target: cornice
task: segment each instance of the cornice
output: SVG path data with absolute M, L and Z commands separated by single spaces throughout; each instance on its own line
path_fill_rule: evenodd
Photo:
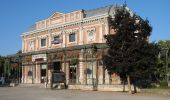
M 100 19 L 109 17 L 109 15 L 107 14 L 101 14 L 103 15 L 94 16 L 86 18 L 81 19 L 83 20 L 68 23 L 57 25 L 52 26 L 44 28 L 37 30 L 35 30 L 27 32 L 22 33 L 21 37 L 33 34 L 40 32 L 46 31 L 56 28 L 62 28 L 74 25 L 76 25 L 84 23 L 88 23 L 95 20 L 100 20 Z

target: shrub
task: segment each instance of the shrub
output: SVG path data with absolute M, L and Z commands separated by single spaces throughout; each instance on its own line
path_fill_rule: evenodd
M 160 82 L 160 87 L 168 87 L 168 82 L 162 81 L 164 82 Z

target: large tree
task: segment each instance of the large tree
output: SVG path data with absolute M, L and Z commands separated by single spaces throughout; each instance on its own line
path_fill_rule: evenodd
M 170 74 L 170 68 L 167 66 L 170 66 L 170 40 L 160 40 L 158 43 L 160 49 L 159 58 L 159 62 L 157 70 L 157 74 L 158 76 L 157 77 L 159 81 L 166 81 L 164 80 L 168 81 L 168 77 L 167 74 Z
M 154 71 L 157 64 L 158 46 L 154 43 L 150 43 L 148 42 L 148 38 L 151 34 L 152 28 L 149 24 L 149 23 L 148 19 L 144 20 L 139 16 L 133 13 L 124 5 L 125 6 L 120 7 L 116 7 L 115 14 L 114 18 L 110 18 L 110 21 L 112 28 L 117 33 L 114 35 L 109 34 L 105 36 L 109 48 L 106 55 L 103 56 L 103 60 L 105 65 L 106 65 L 107 70 L 111 73 L 117 73 L 121 78 L 123 82 L 128 81 L 129 93 L 132 93 L 131 88 L 131 82 L 133 85 L 137 81 L 145 77 L 146 78 L 150 78 L 151 75 Z

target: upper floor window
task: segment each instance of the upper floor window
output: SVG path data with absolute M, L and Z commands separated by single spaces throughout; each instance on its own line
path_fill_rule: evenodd
M 76 38 L 76 33 L 75 32 L 70 34 L 69 35 L 69 42 L 75 42 Z
M 54 41 L 57 41 L 61 38 L 59 36 L 54 36 Z
M 41 47 L 45 47 L 46 45 L 47 40 L 48 39 L 44 38 L 42 39 L 41 40 Z
M 29 50 L 33 50 L 34 48 L 34 42 L 33 41 L 29 41 Z
M 61 40 L 59 35 L 55 36 L 54 37 L 52 43 L 53 44 L 57 44 L 62 43 L 62 38 Z
M 95 31 L 94 30 L 90 30 L 89 32 L 88 30 L 88 37 L 89 41 L 91 41 L 95 39 Z

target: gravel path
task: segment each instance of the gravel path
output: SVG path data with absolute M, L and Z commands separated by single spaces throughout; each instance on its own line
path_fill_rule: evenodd
M 128 93 L 116 92 L 108 92 L 90 91 L 72 90 L 54 90 L 39 88 L 31 88 L 13 87 L 0 87 L 0 100 L 170 100 L 170 96 L 151 95 L 147 94 L 142 94 L 138 93 L 138 94 L 129 95 Z

